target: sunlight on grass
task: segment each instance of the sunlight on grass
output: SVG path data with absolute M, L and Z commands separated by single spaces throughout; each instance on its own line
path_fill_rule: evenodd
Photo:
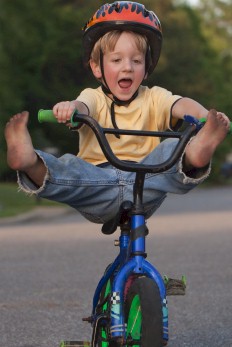
M 10 183 L 0 183 L 0 218 L 6 217 L 15 216 L 19 214 L 28 212 L 38 206 L 56 206 L 61 204 L 46 201 L 48 200 L 41 199 L 37 200 L 35 196 L 27 196 L 24 192 L 19 192 L 16 184 Z

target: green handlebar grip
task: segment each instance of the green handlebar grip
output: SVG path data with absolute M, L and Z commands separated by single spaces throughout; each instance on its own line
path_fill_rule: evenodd
M 199 121 L 203 123 L 207 122 L 206 121 L 206 118 L 200 118 Z
M 79 123 L 80 122 L 77 122 L 73 121 L 74 114 L 75 115 L 79 114 L 78 113 L 78 110 L 75 110 L 71 116 L 70 122 L 71 122 L 72 127 L 78 127 Z
M 57 120 L 55 116 L 54 115 L 52 110 L 48 110 L 40 109 L 38 113 L 38 120 L 40 123 L 47 122 L 53 123 L 57 123 Z M 72 126 L 73 127 L 77 127 L 79 124 L 79 122 L 75 122 L 72 120 L 74 115 L 75 114 L 79 112 L 76 109 L 71 116 L 70 122 Z
M 41 109 L 40 111 L 39 109 L 38 116 L 38 120 L 40 123 L 47 122 L 57 123 L 57 120 L 54 115 L 52 110 L 45 110 Z

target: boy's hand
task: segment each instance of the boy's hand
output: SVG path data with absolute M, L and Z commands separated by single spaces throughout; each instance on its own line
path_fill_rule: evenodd
M 69 121 L 74 111 L 76 110 L 77 106 L 77 102 L 75 101 L 64 101 L 56 104 L 53 108 L 53 112 L 59 123 L 67 123 L 67 121 Z

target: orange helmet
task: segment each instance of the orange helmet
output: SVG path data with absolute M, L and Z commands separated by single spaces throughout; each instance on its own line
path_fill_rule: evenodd
M 132 31 L 146 36 L 148 40 L 150 53 L 150 59 L 151 61 L 147 69 L 149 74 L 153 71 L 159 59 L 161 50 L 162 40 L 162 31 L 159 19 L 153 11 L 148 11 L 145 6 L 139 3 L 130 1 L 117 1 L 111 4 L 106 4 L 100 7 L 95 13 L 92 18 L 88 21 L 83 29 L 84 31 L 83 39 L 84 53 L 84 61 L 88 63 L 94 46 L 98 39 L 108 32 L 113 30 Z

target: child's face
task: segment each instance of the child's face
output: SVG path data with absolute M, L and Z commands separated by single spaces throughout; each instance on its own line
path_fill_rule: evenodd
M 125 101 L 130 99 L 136 91 L 143 80 L 145 76 L 145 54 L 138 50 L 134 37 L 131 33 L 123 32 L 119 38 L 117 42 L 113 51 L 107 51 L 104 55 L 103 60 L 104 72 L 106 81 L 110 90 L 114 96 L 121 100 Z M 95 68 L 91 65 L 95 77 L 100 78 L 102 77 L 101 70 L 99 66 L 95 64 Z

